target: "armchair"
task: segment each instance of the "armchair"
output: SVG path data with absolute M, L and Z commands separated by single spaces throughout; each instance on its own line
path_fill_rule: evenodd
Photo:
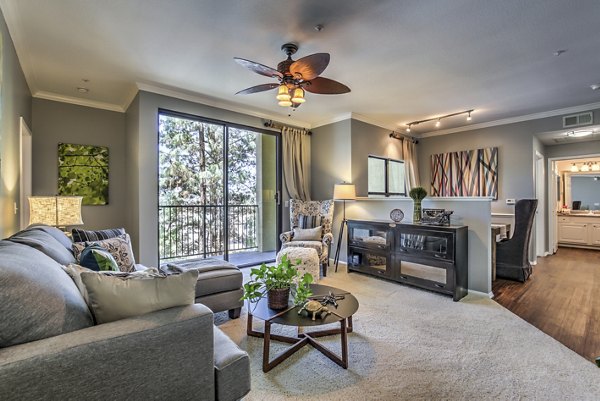
M 521 199 L 515 205 L 515 228 L 513 236 L 508 240 L 498 243 L 496 250 L 496 275 L 500 277 L 524 282 L 528 279 L 532 272 L 532 268 L 529 260 L 528 252 L 532 228 L 538 201 L 537 199 Z
M 326 276 L 329 259 L 330 247 L 333 240 L 332 227 L 334 204 L 333 200 L 317 201 L 304 201 L 293 199 L 290 202 L 290 227 L 293 229 L 297 227 L 304 228 L 313 228 L 317 226 L 322 226 L 322 237 L 320 241 L 314 241 L 294 240 L 294 231 L 288 231 L 281 234 L 280 239 L 282 243 L 282 248 L 293 247 L 307 247 L 314 248 L 319 256 L 319 260 L 323 270 L 323 276 Z

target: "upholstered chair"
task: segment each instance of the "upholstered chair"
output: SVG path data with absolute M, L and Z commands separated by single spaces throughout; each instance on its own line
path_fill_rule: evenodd
M 498 277 L 524 282 L 528 279 L 532 272 L 532 268 L 529 259 L 529 245 L 531 237 L 532 228 L 538 201 L 537 199 L 521 199 L 515 205 L 515 227 L 513 236 L 508 240 L 498 243 L 496 251 L 496 272 Z
M 290 202 L 290 225 L 292 231 L 285 232 L 280 235 L 280 239 L 282 243 L 282 248 L 293 247 L 309 247 L 316 250 L 323 270 L 323 276 L 326 276 L 326 272 L 329 261 L 330 246 L 333 240 L 332 228 L 334 204 L 334 200 L 316 201 L 304 201 L 293 199 Z M 320 233 L 315 238 L 306 239 L 294 238 L 295 233 L 300 233 L 304 230 L 318 227 L 321 227 Z

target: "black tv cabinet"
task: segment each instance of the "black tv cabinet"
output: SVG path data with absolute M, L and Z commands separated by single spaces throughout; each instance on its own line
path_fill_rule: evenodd
M 347 260 L 349 272 L 359 272 L 453 296 L 456 302 L 468 294 L 468 251 L 467 226 L 436 226 L 420 224 L 408 224 L 379 221 L 348 220 L 347 243 Z

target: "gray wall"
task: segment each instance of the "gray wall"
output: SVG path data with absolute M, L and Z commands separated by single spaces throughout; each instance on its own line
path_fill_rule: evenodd
M 1 79 L 0 116 L 0 234 L 2 238 L 7 236 L 19 230 L 20 224 L 19 213 L 15 213 L 14 205 L 20 205 L 20 130 L 19 117 L 23 117 L 26 123 L 31 127 L 31 94 L 22 70 L 3 16 L 0 11 L 1 68 L 0 75 Z
M 600 173 L 596 176 L 592 175 L 580 176 L 571 176 L 571 193 L 573 201 L 577 200 L 581 201 L 581 208 L 591 210 L 600 210 L 600 179 L 594 179 L 600 177 Z
M 150 266 L 156 266 L 158 262 L 158 157 L 157 147 L 158 139 L 158 117 L 159 109 L 171 110 L 207 118 L 229 122 L 257 128 L 264 129 L 262 122 L 260 118 L 157 94 L 144 91 L 140 91 L 137 97 L 127 111 L 127 169 L 132 176 L 129 181 L 131 198 L 134 202 L 129 212 L 133 215 L 128 220 L 132 225 L 128 228 L 132 236 L 138 262 Z
M 99 229 L 126 226 L 126 217 L 128 208 L 125 161 L 125 114 L 116 112 L 35 98 L 33 102 L 33 195 L 53 195 L 57 193 L 58 168 L 57 153 L 58 143 L 70 143 L 88 145 L 105 146 L 109 148 L 109 205 L 82 206 L 83 227 L 87 229 Z

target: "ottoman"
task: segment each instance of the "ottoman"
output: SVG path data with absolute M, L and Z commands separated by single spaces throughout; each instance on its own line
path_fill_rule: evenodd
M 198 258 L 167 263 L 167 268 L 172 271 L 176 271 L 181 272 L 193 269 L 198 271 L 199 274 L 196 286 L 195 302 L 204 304 L 214 312 L 228 311 L 230 318 L 234 319 L 239 317 L 243 303 L 240 299 L 243 295 L 243 286 L 242 288 L 243 277 L 242 272 L 234 265 L 226 261 L 214 258 Z
M 301 263 L 295 267 L 299 270 L 301 276 L 305 273 L 310 273 L 313 277 L 315 283 L 319 281 L 320 277 L 320 263 L 318 254 L 316 250 L 312 248 L 298 247 L 288 247 L 283 249 L 277 254 L 276 261 L 279 264 L 283 255 L 287 255 L 288 258 L 294 265 L 299 258 Z

